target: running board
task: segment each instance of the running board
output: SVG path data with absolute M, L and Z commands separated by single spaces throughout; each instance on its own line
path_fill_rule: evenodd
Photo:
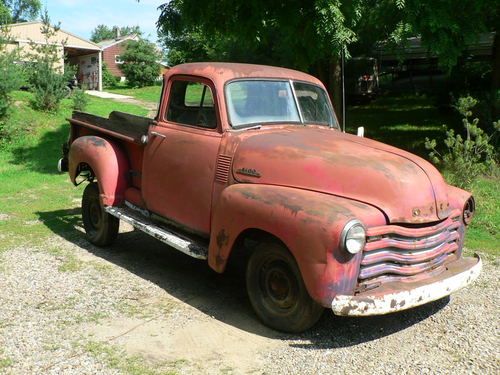
M 147 218 L 131 209 L 126 207 L 118 207 L 108 206 L 103 209 L 111 215 L 125 222 L 168 245 L 192 257 L 199 259 L 208 259 L 208 249 L 204 244 L 194 241 L 186 237 L 157 225 Z

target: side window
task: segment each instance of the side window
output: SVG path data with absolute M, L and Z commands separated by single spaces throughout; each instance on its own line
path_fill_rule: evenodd
M 209 86 L 198 82 L 182 81 L 174 81 L 171 86 L 170 95 L 169 106 L 167 110 L 167 121 L 183 124 L 213 129 L 217 127 L 214 102 L 212 92 Z

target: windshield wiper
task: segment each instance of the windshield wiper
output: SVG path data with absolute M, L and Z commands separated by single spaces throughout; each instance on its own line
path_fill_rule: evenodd
M 246 127 L 239 128 L 235 129 L 233 127 L 233 130 L 238 131 L 248 130 L 252 130 L 256 129 L 257 130 L 261 128 L 263 126 L 259 124 L 257 125 Z

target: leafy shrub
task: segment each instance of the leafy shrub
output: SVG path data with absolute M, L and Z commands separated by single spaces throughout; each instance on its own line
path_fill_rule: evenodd
M 6 117 L 9 108 L 11 104 L 11 92 L 20 88 L 23 82 L 23 76 L 20 67 L 14 62 L 18 59 L 18 55 L 16 51 L 7 51 L 6 44 L 9 30 L 2 26 L 0 29 L 0 120 Z
M 49 111 L 54 111 L 58 109 L 61 100 L 68 95 L 68 79 L 74 75 L 75 71 L 71 69 L 63 70 L 60 64 L 61 58 L 60 53 L 61 43 L 64 48 L 65 41 L 56 40 L 58 28 L 60 27 L 51 25 L 47 10 L 42 17 L 42 24 L 40 30 L 44 38 L 44 43 L 40 43 L 30 42 L 30 47 L 32 51 L 28 56 L 33 63 L 31 66 L 30 83 L 34 96 L 32 103 L 33 107 L 38 110 Z
M 89 99 L 87 94 L 85 94 L 84 90 L 80 89 L 76 88 L 78 89 L 73 90 L 72 96 L 73 104 L 73 109 L 77 111 L 84 111 L 87 106 L 89 102 Z
M 433 162 L 442 166 L 448 177 L 451 183 L 460 187 L 469 187 L 476 178 L 481 175 L 490 175 L 496 173 L 498 168 L 497 155 L 495 148 L 492 144 L 493 138 L 500 129 L 500 121 L 493 122 L 494 131 L 489 135 L 484 132 L 479 126 L 479 118 L 472 119 L 472 109 L 479 101 L 469 96 L 458 99 L 456 108 L 463 117 L 462 122 L 465 129 L 465 139 L 459 134 L 455 134 L 454 129 L 446 130 L 446 138 L 444 142 L 447 151 L 441 153 L 436 149 L 437 145 L 437 141 L 426 138 L 425 147 L 430 151 L 429 156 Z
M 34 109 L 45 111 L 56 111 L 59 107 L 60 101 L 68 95 L 67 80 L 65 75 L 57 72 L 48 64 L 41 62 L 34 64 L 34 73 L 31 80 L 32 90 L 34 94 L 32 105 Z
M 118 84 L 119 80 L 119 78 L 113 75 L 110 71 L 106 64 L 104 63 L 102 67 L 102 77 L 103 87 L 107 88 L 108 87 L 114 87 Z
M 146 86 L 153 85 L 160 75 L 160 64 L 157 62 L 161 59 L 161 55 L 154 44 L 145 40 L 132 41 L 134 40 L 128 42 L 125 52 L 120 56 L 124 62 L 120 69 L 123 71 L 130 86 L 142 87 Z

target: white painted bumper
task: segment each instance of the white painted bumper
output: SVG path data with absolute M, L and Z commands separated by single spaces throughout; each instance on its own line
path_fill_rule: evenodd
M 384 294 L 366 294 L 353 296 L 345 295 L 339 295 L 334 298 L 332 302 L 332 310 L 335 315 L 348 316 L 358 316 L 381 315 L 407 309 L 428 303 L 442 298 L 472 283 L 480 274 L 482 267 L 482 260 L 476 255 L 477 259 L 477 263 L 470 268 L 464 271 L 434 282 L 411 289 L 407 289 Z

